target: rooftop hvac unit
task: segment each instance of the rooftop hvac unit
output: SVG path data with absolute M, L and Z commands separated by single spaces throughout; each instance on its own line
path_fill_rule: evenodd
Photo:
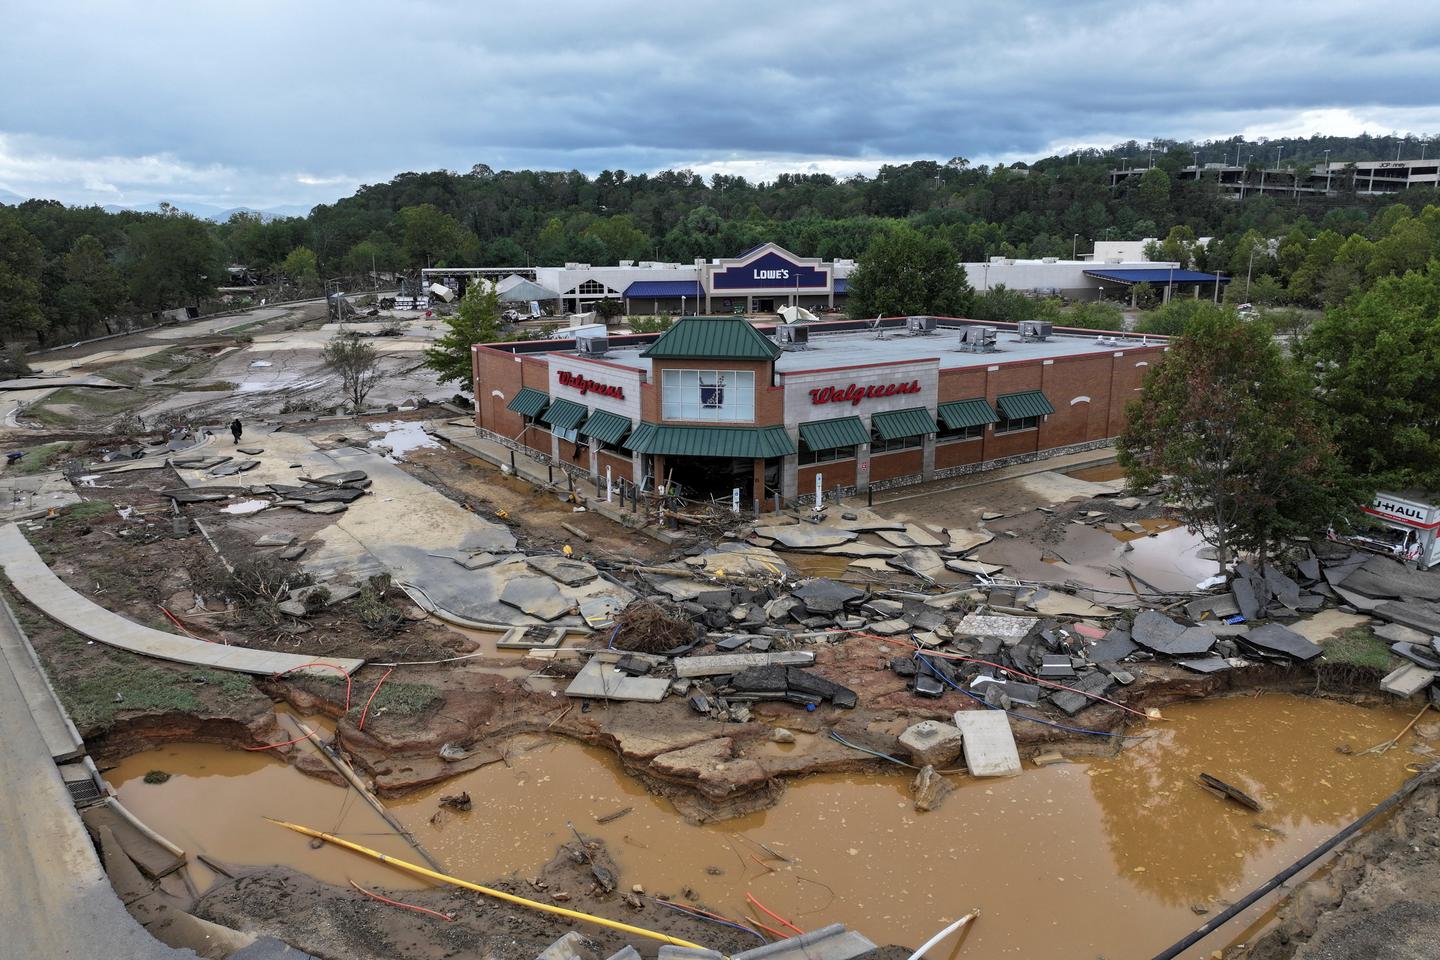
M 783 324 L 775 326 L 775 338 L 782 350 L 790 350 L 803 349 L 808 342 L 809 329 L 803 326 L 788 324 Z
M 996 327 L 982 326 L 971 326 L 965 328 L 960 332 L 959 345 L 960 350 L 969 352 L 982 353 L 994 352 L 997 348 L 998 331 Z
M 936 329 L 936 318 L 932 316 L 908 316 L 907 321 L 907 329 L 911 335 L 922 335 L 933 334 Z
M 1018 330 L 1020 340 L 1027 342 L 1038 342 L 1048 340 L 1053 334 L 1053 324 L 1048 321 L 1032 321 L 1019 321 Z
M 581 354 L 592 356 L 604 356 L 608 349 L 608 336 L 589 335 L 576 338 L 576 351 Z

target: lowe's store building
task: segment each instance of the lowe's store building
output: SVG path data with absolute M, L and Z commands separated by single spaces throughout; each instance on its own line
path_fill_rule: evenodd
M 481 434 L 578 476 L 623 479 L 651 492 L 668 485 L 690 500 L 730 500 L 737 489 L 743 506 L 764 509 L 812 496 L 818 484 L 827 496 L 914 483 L 1102 446 L 1121 431 L 1126 403 L 1136 396 L 1147 371 L 1168 349 L 1162 339 L 1124 339 L 1113 333 L 978 324 L 956 318 L 892 318 L 881 321 L 825 321 L 797 326 L 756 324 L 742 318 L 687 317 L 660 334 L 473 345 L 472 352 L 476 425 Z

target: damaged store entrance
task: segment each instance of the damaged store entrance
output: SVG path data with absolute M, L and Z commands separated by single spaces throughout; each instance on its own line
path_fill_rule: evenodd
M 662 480 L 670 485 L 673 492 L 688 500 L 730 503 L 735 488 L 740 490 L 740 505 L 742 509 L 753 509 L 758 479 L 763 479 L 766 487 L 778 486 L 779 472 L 779 460 L 763 461 L 747 458 L 726 458 L 669 456 L 664 458 Z

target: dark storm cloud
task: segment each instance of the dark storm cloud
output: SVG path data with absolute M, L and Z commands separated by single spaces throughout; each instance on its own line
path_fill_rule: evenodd
M 0 189 L 78 201 L 136 203 L 167 198 L 227 205 L 325 200 L 399 171 L 472 166 L 647 170 L 674 165 L 764 174 L 807 159 L 823 169 L 860 169 L 888 159 L 1037 156 L 1059 146 L 1151 137 L 1437 129 L 1440 22 L 1420 4 L 1388 6 L 1389 29 L 1368 28 L 1352 4 L 1161 3 L 881 4 L 838 0 L 822 7 L 741 2 L 711 6 L 576 2 L 514 4 L 254 3 L 238 7 L 199 3 L 95 3 L 80 8 L 22 0 L 9 6 L 0 55 Z

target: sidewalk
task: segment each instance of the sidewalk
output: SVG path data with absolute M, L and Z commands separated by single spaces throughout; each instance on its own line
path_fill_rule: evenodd
M 1112 446 L 1094 450 L 1023 463 L 969 475 L 892 489 L 898 496 L 883 496 L 891 490 L 877 491 L 872 503 L 875 507 L 963 489 L 970 488 L 1046 472 L 1064 472 L 1112 463 L 1116 458 L 1116 451 Z

